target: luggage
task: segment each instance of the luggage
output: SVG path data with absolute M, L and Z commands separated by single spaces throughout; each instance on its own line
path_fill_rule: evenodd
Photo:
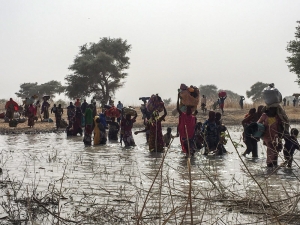
M 0 118 L 4 119 L 5 117 L 5 112 L 4 112 L 0 114 Z
M 125 115 L 130 114 L 131 116 L 135 116 L 136 114 L 136 110 L 132 108 L 126 107 L 124 107 L 123 110 L 123 114 Z
M 227 95 L 228 94 L 224 91 L 220 91 L 218 95 L 220 97 L 226 97 Z
M 282 96 L 278 89 L 277 90 L 274 86 L 274 84 L 270 84 L 268 87 L 264 88 L 264 90 L 262 92 L 264 101 L 266 105 L 271 105 L 275 103 L 281 103 L 282 101 Z
M 112 117 L 119 118 L 121 115 L 121 113 L 119 109 L 113 106 L 114 107 L 110 107 L 112 108 L 106 110 L 105 113 L 106 116 L 108 117 Z
M 159 110 L 157 111 L 162 112 L 163 110 L 164 104 L 161 98 L 161 97 L 156 94 L 157 95 L 152 95 L 146 105 L 147 111 L 151 113 L 155 111 L 155 110 Z
M 18 121 L 14 119 L 10 121 L 9 122 L 9 127 L 17 127 Z

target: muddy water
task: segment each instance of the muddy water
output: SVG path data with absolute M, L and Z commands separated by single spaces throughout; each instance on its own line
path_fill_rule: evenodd
M 187 198 L 189 190 L 189 181 L 187 160 L 181 152 L 178 138 L 174 140 L 165 158 L 162 171 L 158 176 L 148 196 L 149 189 L 161 163 L 163 154 L 149 153 L 143 133 L 135 136 L 136 147 L 126 149 L 116 142 L 110 142 L 104 146 L 96 146 L 84 147 L 81 137 L 75 137 L 67 138 L 65 133 L 57 134 L 51 134 L 15 135 L 8 135 L 0 136 L 1 167 L 3 169 L 2 182 L 6 184 L 0 189 L 3 208 L 0 217 L 5 217 L 7 224 L 14 217 L 39 224 L 53 224 L 58 220 L 42 208 L 34 215 L 24 208 L 19 209 L 17 203 L 12 204 L 9 200 L 9 196 L 14 196 L 15 200 L 34 196 L 40 202 L 49 202 L 49 198 L 59 200 L 60 210 L 53 204 L 43 204 L 53 214 L 69 220 L 64 223 L 71 224 L 75 221 L 88 224 L 136 224 L 136 219 L 143 208 L 143 222 L 149 224 L 161 224 L 168 219 L 167 224 L 190 224 L 191 220 L 190 206 L 186 207 Z M 203 156 L 200 150 L 191 161 L 193 224 L 241 224 L 245 223 L 260 224 L 266 224 L 269 219 L 261 215 L 241 212 L 241 206 L 237 206 L 230 200 L 254 199 L 258 201 L 262 198 L 261 192 L 256 183 L 250 177 L 242 163 L 232 144 L 229 140 L 226 146 L 228 154 L 221 156 Z M 272 170 L 265 167 L 265 147 L 259 142 L 259 159 L 253 159 L 249 156 L 243 159 L 250 172 L 261 185 L 266 195 L 272 200 L 282 199 L 287 192 L 298 193 L 300 172 L 295 164 L 293 170 L 287 169 Z M 230 127 L 230 134 L 235 142 L 240 143 L 241 132 L 238 128 Z M 294 159 L 300 164 L 299 152 Z M 239 147 L 239 153 L 243 152 L 245 148 Z M 222 199 L 228 199 L 228 201 L 218 201 Z

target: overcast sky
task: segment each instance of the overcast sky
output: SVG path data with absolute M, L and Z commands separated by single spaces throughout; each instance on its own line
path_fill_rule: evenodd
M 290 73 L 285 61 L 288 54 L 286 50 L 287 42 L 294 39 L 295 28 L 300 17 L 300 1 L 294 0 L 269 1 L 265 0 L 239 0 L 233 1 L 193 0 L 138 0 L 134 1 L 122 0 L 69 0 L 0 0 L 0 71 L 1 79 L 0 98 L 17 97 L 13 94 L 18 91 L 21 83 L 30 82 L 44 83 L 54 79 L 64 83 L 64 77 L 70 73 L 68 66 L 72 64 L 75 55 L 79 52 L 79 46 L 91 42 L 98 42 L 101 37 L 121 38 L 126 40 L 133 46 L 129 55 L 131 64 L 125 86 L 116 93 L 115 100 L 120 100 L 126 104 L 139 103 L 138 97 L 159 93 L 164 98 L 171 98 L 175 102 L 177 90 L 181 83 L 198 85 L 214 84 L 219 88 L 231 90 L 243 96 L 251 85 L 258 81 L 269 83 L 273 82 L 278 89 L 286 96 L 300 91 L 296 82 L 296 74 Z

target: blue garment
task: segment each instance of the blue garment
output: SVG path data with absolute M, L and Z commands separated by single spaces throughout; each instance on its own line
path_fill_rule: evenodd
M 218 127 L 216 123 L 208 120 L 206 120 L 203 124 L 202 128 L 202 132 L 203 132 L 205 138 L 205 142 L 204 142 L 206 147 L 210 150 L 216 150 L 217 147 L 219 142 Z
M 224 97 L 220 97 L 219 100 L 219 104 L 224 104 L 225 100 L 227 97 L 228 96 Z
M 99 114 L 100 123 L 105 127 L 107 127 L 107 124 L 105 115 L 102 113 Z

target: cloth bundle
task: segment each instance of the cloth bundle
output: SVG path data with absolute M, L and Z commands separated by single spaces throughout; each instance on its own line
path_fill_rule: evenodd
M 147 111 L 151 113 L 155 111 L 155 110 L 159 110 L 157 111 L 161 112 L 163 111 L 164 103 L 161 98 L 157 93 L 156 95 L 152 95 L 148 101 L 146 105 Z
M 117 108 L 113 106 L 105 111 L 105 115 L 108 117 L 112 117 L 119 118 L 121 115 L 120 110 Z
M 227 95 L 228 94 L 224 91 L 220 91 L 218 95 L 220 97 L 226 97 Z

